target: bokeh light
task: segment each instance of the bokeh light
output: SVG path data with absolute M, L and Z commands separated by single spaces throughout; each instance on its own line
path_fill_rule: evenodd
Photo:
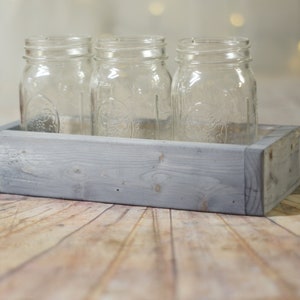
M 235 27 L 240 27 L 244 26 L 245 22 L 245 20 L 244 16 L 240 13 L 232 13 L 230 16 L 230 21 L 231 25 L 233 25 Z
M 165 9 L 165 7 L 164 3 L 163 3 L 159 1 L 154 1 L 150 2 L 150 3 L 148 7 L 148 9 L 151 14 L 155 16 L 159 16 L 162 15 Z

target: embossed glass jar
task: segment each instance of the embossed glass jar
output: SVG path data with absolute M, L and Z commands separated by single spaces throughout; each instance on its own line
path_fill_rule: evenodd
M 219 143 L 238 144 L 250 144 L 256 139 L 257 125 L 256 83 L 250 65 L 250 44 L 247 38 L 232 37 L 234 38 L 216 38 L 212 39 L 198 38 L 186 38 L 178 41 L 177 56 L 178 67 L 173 79 L 172 87 L 173 133 L 175 140 Z
M 20 85 L 20 100 L 21 126 L 23 130 L 76 134 L 91 134 L 91 111 L 89 86 L 92 69 L 92 46 L 90 37 L 80 36 L 38 36 L 25 39 L 25 56 L 26 64 L 24 68 Z
M 165 39 L 160 36 L 108 36 L 97 39 L 95 50 L 96 67 L 91 80 L 92 100 L 92 126 L 94 135 L 136 138 L 163 139 L 170 139 L 172 131 L 171 104 L 170 94 L 171 90 L 171 77 L 165 65 L 166 56 L 165 51 Z

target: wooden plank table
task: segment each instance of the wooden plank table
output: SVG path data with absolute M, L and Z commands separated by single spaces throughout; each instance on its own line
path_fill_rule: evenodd
M 217 299 L 300 299 L 300 188 L 284 200 L 265 217 L 254 217 L 176 210 L 114 205 L 101 203 L 30 197 L 4 194 L 0 194 L 0 299 L 40 299 L 73 299 Z

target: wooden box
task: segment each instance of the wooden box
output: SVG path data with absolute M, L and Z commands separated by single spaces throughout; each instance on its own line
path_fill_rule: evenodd
M 17 127 L 8 125 L 1 128 L 0 135 L 0 192 L 36 196 L 83 200 L 180 209 L 248 215 L 264 215 L 297 187 L 300 182 L 299 139 L 300 128 L 295 126 L 260 126 L 261 140 L 249 146 L 241 145 L 219 144 L 131 139 L 30 132 L 19 131 Z

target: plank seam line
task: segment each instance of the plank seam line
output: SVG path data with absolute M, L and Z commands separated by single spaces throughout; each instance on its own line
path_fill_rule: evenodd
M 289 295 L 293 296 L 294 295 L 292 291 L 293 290 L 293 286 L 292 286 L 281 277 L 279 275 L 277 271 L 273 270 L 273 268 L 259 255 L 257 253 L 241 235 L 233 228 L 230 225 L 220 214 L 216 214 L 224 223 L 227 229 L 242 246 L 250 256 L 251 257 L 256 261 L 258 265 L 267 276 L 271 278 L 277 283 L 280 288 L 280 292 L 285 292 L 283 293 L 285 296 Z
M 290 200 L 290 196 L 292 196 L 292 194 L 288 196 L 284 199 L 284 203 L 292 207 L 293 208 L 299 209 L 299 205 L 300 203 L 291 199 Z
M 95 284 L 91 287 L 89 291 L 85 297 L 85 299 L 99 299 L 100 295 L 104 292 L 109 282 L 115 273 L 119 265 L 122 261 L 125 254 L 128 250 L 129 247 L 132 243 L 134 239 L 135 234 L 139 225 L 144 217 L 149 208 L 146 208 L 140 216 L 128 234 L 119 248 L 116 254 L 112 259 L 105 270 L 98 279 Z
M 178 270 L 176 256 L 175 246 L 174 237 L 173 222 L 172 209 L 169 209 L 170 227 L 171 246 L 172 256 L 172 269 L 174 281 L 173 294 L 173 299 L 178 299 L 178 289 L 177 291 L 178 283 Z
M 58 213 L 60 213 L 70 208 L 70 207 L 75 205 L 76 201 L 74 201 L 70 203 L 65 207 L 57 212 L 53 212 L 53 213 L 45 217 L 27 225 L 18 229 L 15 230 L 14 231 L 12 227 L 9 232 L 6 234 L 2 236 L 0 236 L 0 240 L 6 237 L 12 233 L 16 233 L 21 231 L 36 224 L 37 224 L 43 220 L 45 220 L 49 218 L 51 218 Z M 38 214 L 32 216 L 30 217 L 35 217 L 44 213 L 47 211 L 51 210 L 49 209 L 48 209 Z M 24 212 L 28 210 L 25 210 L 21 212 Z M 15 218 L 16 214 L 15 216 L 14 214 L 14 220 Z M 85 210 L 87 210 L 86 208 Z
M 278 226 L 288 232 L 296 237 L 298 237 L 299 239 L 300 235 L 297 234 L 287 228 L 286 228 L 280 224 L 278 223 L 270 217 L 266 217 L 270 222 Z
M 105 209 L 95 217 L 86 223 L 75 230 L 71 232 L 62 238 L 56 243 L 52 246 L 35 255 L 29 259 L 25 261 L 16 267 L 1 275 L 0 276 L 0 283 L 5 280 L 7 279 L 18 271 L 22 269 L 32 262 L 38 259 L 44 255 L 48 253 L 54 249 L 74 234 L 75 234 L 85 227 L 89 225 L 114 206 L 115 205 L 111 205 Z
M 12 215 L 8 215 L 4 217 L 0 217 L 0 220 L 8 219 L 14 216 L 16 214 L 10 214 Z M 41 213 L 35 214 L 37 215 L 32 215 L 31 217 L 39 216 L 40 215 L 44 212 L 48 211 L 52 208 L 49 208 L 45 210 Z M 23 213 L 31 210 L 31 208 L 27 208 L 29 209 L 23 210 L 17 213 Z M 10 207 L 8 208 L 0 209 L 0 211 L 6 211 L 12 208 Z M 1 206 L 2 206 L 1 202 L 0 205 Z

